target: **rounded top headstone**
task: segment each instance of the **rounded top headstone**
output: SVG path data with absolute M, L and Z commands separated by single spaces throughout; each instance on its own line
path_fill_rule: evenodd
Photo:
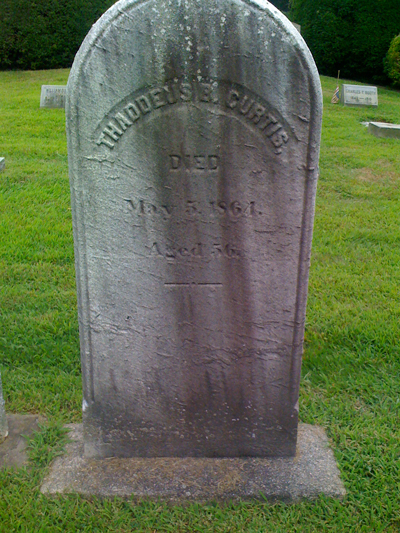
M 66 114 L 77 277 L 84 395 L 85 453 L 90 456 L 282 456 L 295 454 L 298 413 L 298 393 L 321 126 L 322 100 L 317 68 L 303 40 L 291 23 L 269 3 L 234 0 L 123 0 L 114 5 L 92 28 L 76 57 L 67 86 Z

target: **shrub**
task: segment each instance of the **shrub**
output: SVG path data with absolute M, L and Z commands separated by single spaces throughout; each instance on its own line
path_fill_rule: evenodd
M 313 54 L 321 74 L 336 76 L 339 69 L 342 76 L 353 79 L 366 80 L 383 83 L 387 81 L 383 66 L 383 61 L 393 37 L 399 33 L 400 25 L 400 17 L 399 0 L 290 0 L 291 19 L 300 24 L 302 28 L 302 33 Z
M 67 67 L 71 66 L 75 55 L 81 43 L 91 26 L 108 7 L 113 4 L 114 0 L 0 0 L 0 69 L 45 69 Z
M 400 35 L 397 35 L 392 41 L 388 52 L 385 61 L 385 70 L 390 79 L 392 80 L 394 85 L 400 87 Z
M 289 0 L 269 0 L 273 5 L 283 12 L 287 12 L 289 9 Z

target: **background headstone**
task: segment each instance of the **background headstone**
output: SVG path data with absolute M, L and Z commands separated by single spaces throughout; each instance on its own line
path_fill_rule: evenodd
M 296 28 L 299 33 L 301 33 L 301 25 L 298 24 L 293 22 L 294 23 L 292 23 L 295 28 Z
M 5 403 L 3 397 L 1 374 L 0 375 L 0 443 L 2 443 L 6 438 L 8 434 L 8 426 L 5 408 Z
M 378 106 L 378 96 L 377 87 L 371 86 L 367 86 L 353 85 L 343 84 L 341 94 L 341 100 L 344 105 L 361 106 Z
M 41 89 L 40 106 L 42 108 L 65 108 L 66 86 L 50 85 L 42 85 Z
M 83 415 L 86 455 L 90 457 L 179 456 L 215 457 L 264 456 L 294 456 L 298 422 L 298 395 L 321 126 L 322 98 L 318 73 L 306 45 L 291 23 L 268 3 L 198 0 L 185 2 L 154 0 L 145 3 L 123 0 L 112 7 L 91 30 L 76 57 L 68 83 L 66 112 L 78 293 L 81 348 L 84 386 Z
M 4 170 L 5 168 L 5 159 L 4 157 L 0 157 L 0 171 Z
M 400 139 L 400 124 L 396 124 L 377 122 L 369 122 L 368 127 L 370 133 L 377 137 L 386 138 L 396 138 Z

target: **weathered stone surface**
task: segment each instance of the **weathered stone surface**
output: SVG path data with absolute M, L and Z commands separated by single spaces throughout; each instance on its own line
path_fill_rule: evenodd
M 8 435 L 8 426 L 5 408 L 5 404 L 3 396 L 2 386 L 1 373 L 0 375 L 0 444 L 5 440 Z
M 400 124 L 396 124 L 377 122 L 370 122 L 368 125 L 368 129 L 370 133 L 377 137 L 386 138 L 400 138 Z
M 27 453 L 26 455 L 27 442 L 26 438 L 39 429 L 39 423 L 44 423 L 45 418 L 38 415 L 24 415 L 8 414 L 7 417 L 9 432 L 8 436 L 4 442 L 0 445 L 0 468 L 7 468 L 11 467 L 18 468 L 24 465 L 27 461 Z
M 5 159 L 4 157 L 0 157 L 0 171 L 4 170 L 5 168 Z
M 306 45 L 293 25 L 266 1 L 152 0 L 145 2 L 122 0 L 111 8 L 91 30 L 76 57 L 68 83 L 66 113 L 75 246 L 84 391 L 85 454 L 89 457 L 179 456 L 234 457 L 294 456 L 298 421 L 298 395 L 321 126 L 322 100 L 318 73 Z
M 42 108 L 65 108 L 66 86 L 56 85 L 42 85 L 41 89 L 40 106 Z
M 76 493 L 106 497 L 125 497 L 161 499 L 177 503 L 194 501 L 201 502 L 223 501 L 243 499 L 296 500 L 304 498 L 314 498 L 321 494 L 339 498 L 346 494 L 335 460 L 324 431 L 321 427 L 300 424 L 296 456 L 292 458 L 235 458 L 231 459 L 193 458 L 130 458 L 87 459 L 83 453 L 83 434 L 81 425 L 70 425 L 72 442 L 67 445 L 66 454 L 55 460 L 49 474 L 40 487 L 43 494 Z
M 378 96 L 377 87 L 371 86 L 364 86 L 343 84 L 341 94 L 341 100 L 344 105 L 359 106 L 378 106 Z

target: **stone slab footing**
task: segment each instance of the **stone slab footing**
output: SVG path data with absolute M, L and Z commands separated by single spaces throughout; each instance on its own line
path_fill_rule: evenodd
M 368 128 L 370 133 L 377 137 L 386 138 L 396 138 L 400 139 L 400 124 L 396 124 L 377 122 L 369 122 Z
M 324 430 L 320 427 L 300 424 L 298 437 L 297 452 L 295 458 L 217 458 L 128 458 L 86 459 L 83 455 L 83 436 L 82 425 L 72 424 L 67 426 L 70 430 L 71 442 L 67 445 L 65 454 L 54 461 L 50 472 L 41 487 L 41 492 L 48 495 L 60 493 L 77 493 L 88 496 L 161 499 L 172 503 L 226 501 L 251 499 L 292 501 L 315 498 L 320 494 L 340 498 L 346 494 L 334 457 Z
M 18 468 L 24 465 L 27 461 L 27 455 L 26 451 L 27 445 L 27 441 L 26 437 L 39 430 L 39 424 L 45 422 L 45 418 L 38 415 L 26 415 L 8 414 L 7 416 L 8 428 L 9 432 L 7 437 L 4 442 L 0 446 L 0 468 L 7 468 L 11 467 Z

